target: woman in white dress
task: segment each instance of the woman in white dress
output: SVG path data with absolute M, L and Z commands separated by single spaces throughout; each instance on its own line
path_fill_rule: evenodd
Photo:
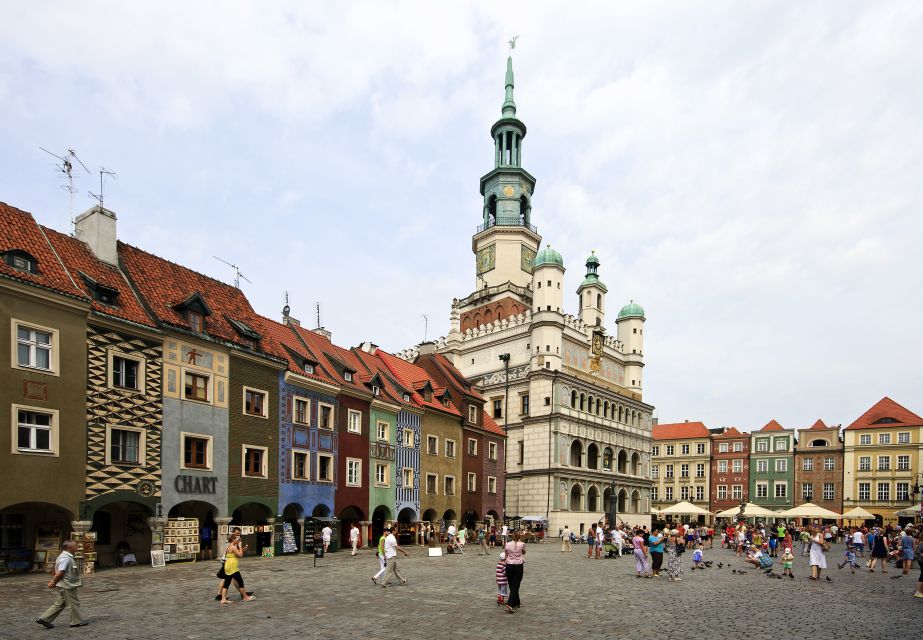
M 821 528 L 816 528 L 812 526 L 809 531 L 811 537 L 810 552 L 810 564 L 812 573 L 811 580 L 818 580 L 821 574 L 821 570 L 827 568 L 824 546 L 824 536 Z

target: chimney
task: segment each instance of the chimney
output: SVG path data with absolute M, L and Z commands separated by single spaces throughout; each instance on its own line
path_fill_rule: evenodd
M 87 244 L 98 259 L 113 265 L 118 266 L 116 223 L 116 213 L 97 205 L 91 208 L 76 218 L 75 223 L 76 238 Z
M 435 355 L 435 343 L 431 341 L 427 341 L 420 344 L 418 348 L 419 355 Z
M 359 348 L 363 351 L 372 355 L 375 355 L 379 346 L 369 341 L 365 341 L 361 343 Z
M 332 332 L 328 331 L 323 327 L 318 327 L 311 330 L 315 333 L 320 335 L 326 338 L 327 340 L 332 342 Z

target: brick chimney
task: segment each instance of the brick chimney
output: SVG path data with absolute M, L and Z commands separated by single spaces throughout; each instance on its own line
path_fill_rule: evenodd
M 76 238 L 87 244 L 98 259 L 113 265 L 118 266 L 116 223 L 116 213 L 97 205 L 86 211 L 75 219 Z

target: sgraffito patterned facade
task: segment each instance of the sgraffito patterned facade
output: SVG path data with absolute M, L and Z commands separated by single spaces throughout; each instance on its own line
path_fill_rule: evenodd
M 161 495 L 162 361 L 161 344 L 112 329 L 89 324 L 87 328 L 87 460 L 86 497 L 88 502 L 113 492 L 130 491 L 156 503 Z M 121 465 L 108 462 L 107 449 L 110 429 L 115 428 L 140 432 L 140 456 L 138 465 Z M 112 384 L 113 357 L 123 357 L 139 363 L 136 390 L 118 388 Z

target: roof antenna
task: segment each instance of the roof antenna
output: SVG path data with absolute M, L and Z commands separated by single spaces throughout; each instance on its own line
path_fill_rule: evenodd
M 76 236 L 75 222 L 73 208 L 73 196 L 76 191 L 73 185 L 73 164 L 72 160 L 77 162 L 89 176 L 90 172 L 76 154 L 74 149 L 68 148 L 62 157 L 42 147 L 38 147 L 43 151 L 58 159 L 61 163 L 55 165 L 61 173 L 65 175 L 67 183 L 61 187 L 69 193 L 69 215 L 72 232 L 72 236 Z
M 240 279 L 242 278 L 248 282 L 248 283 L 253 284 L 246 276 L 242 274 L 239 268 L 235 265 L 217 256 L 212 256 L 215 258 L 234 269 L 235 271 L 235 277 L 234 284 L 235 288 L 240 289 Z
M 320 302 L 316 302 L 316 328 L 321 328 Z
M 101 166 L 99 171 L 100 181 L 100 189 L 98 195 L 88 191 L 89 195 L 98 201 L 101 208 L 104 208 L 104 176 L 110 176 L 113 180 L 117 179 L 116 173 Z
M 424 333 L 424 337 L 423 342 L 427 342 L 428 326 L 428 317 L 426 314 L 422 314 L 425 324 Z

